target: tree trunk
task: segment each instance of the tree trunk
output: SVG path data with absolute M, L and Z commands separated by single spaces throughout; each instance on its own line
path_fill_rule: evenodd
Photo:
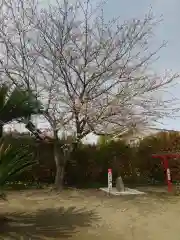
M 55 189 L 59 190 L 60 192 L 63 188 L 64 179 L 65 167 L 65 161 L 64 156 L 62 156 L 60 147 L 59 142 L 57 131 L 55 129 L 54 134 L 54 157 L 56 168 L 56 173 L 54 185 L 55 185 Z
M 3 136 L 3 126 L 4 125 L 0 124 L 0 138 L 4 137 Z
M 62 190 L 63 188 L 63 184 L 65 168 L 65 163 L 63 158 L 60 153 L 60 146 L 58 146 L 58 141 L 56 140 L 54 144 L 54 158 L 56 166 L 56 170 L 55 183 L 55 188 L 58 190 Z

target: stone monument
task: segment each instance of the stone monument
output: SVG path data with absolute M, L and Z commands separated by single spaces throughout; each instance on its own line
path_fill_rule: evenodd
M 125 189 L 123 181 L 121 176 L 119 176 L 116 180 L 116 190 L 119 192 L 125 192 Z

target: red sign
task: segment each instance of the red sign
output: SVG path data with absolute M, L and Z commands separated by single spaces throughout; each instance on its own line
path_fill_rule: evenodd
M 108 169 L 108 173 L 112 173 L 112 169 Z

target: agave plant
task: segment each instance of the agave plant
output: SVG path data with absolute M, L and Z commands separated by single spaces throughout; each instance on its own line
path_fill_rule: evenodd
M 27 146 L 22 146 L 22 148 L 14 148 L 11 144 L 7 145 L 3 139 L 1 139 L 0 144 L 0 186 L 1 192 L 7 181 L 12 181 L 15 177 L 31 167 L 35 164 L 38 163 L 33 159 L 35 159 L 34 155 L 29 149 Z M 1 197 L 3 196 L 1 193 Z

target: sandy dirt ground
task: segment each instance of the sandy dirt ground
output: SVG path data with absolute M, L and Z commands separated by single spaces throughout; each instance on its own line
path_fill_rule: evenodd
M 154 194 L 150 193 L 146 195 L 126 197 L 110 197 L 98 190 L 67 190 L 58 194 L 49 190 L 28 190 L 26 191 L 13 191 L 8 193 L 8 202 L 0 201 L 0 215 L 8 217 L 8 221 L 3 221 L 0 225 L 0 239 L 12 239 L 23 240 L 34 239 L 32 240 L 51 239 L 94 240 L 157 240 L 161 239 L 166 240 L 180 240 L 180 196 L 171 196 L 165 193 L 158 193 Z

